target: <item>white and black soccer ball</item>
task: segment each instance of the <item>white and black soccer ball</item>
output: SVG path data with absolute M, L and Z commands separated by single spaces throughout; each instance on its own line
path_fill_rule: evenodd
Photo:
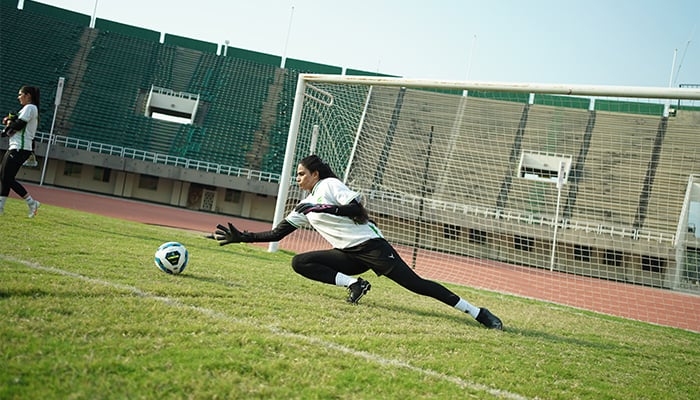
M 178 242 L 166 242 L 159 246 L 155 253 L 155 265 L 162 271 L 169 274 L 179 274 L 184 271 L 188 263 L 189 254 L 185 246 Z

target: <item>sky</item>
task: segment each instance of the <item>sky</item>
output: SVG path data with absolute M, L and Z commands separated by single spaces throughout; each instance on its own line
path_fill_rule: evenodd
M 462 81 L 664 87 L 700 83 L 700 0 L 489 0 L 355 0 L 351 1 L 317 0 L 199 0 L 194 2 L 166 0 L 41 0 L 40 2 L 104 19 L 223 45 L 227 39 L 231 46 L 275 55 L 342 67 L 419 79 Z

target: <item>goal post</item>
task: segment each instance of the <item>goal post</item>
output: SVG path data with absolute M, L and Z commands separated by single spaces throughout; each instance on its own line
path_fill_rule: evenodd
M 686 289 L 696 289 L 700 282 L 700 174 L 689 176 L 684 199 L 679 218 L 674 245 L 676 252 L 677 267 L 668 278 L 670 281 L 668 286 L 675 288 Z
M 350 188 L 360 193 L 369 214 L 407 263 L 423 275 L 435 279 L 657 322 L 654 315 L 664 313 L 644 303 L 643 315 L 624 315 L 636 292 L 700 294 L 697 274 L 688 273 L 688 251 L 679 251 L 682 213 L 694 215 L 685 196 L 689 176 L 700 172 L 700 89 L 484 82 L 461 82 L 379 77 L 305 74 L 299 75 L 273 224 L 278 224 L 305 195 L 293 182 L 296 164 L 313 149 Z M 329 248 L 313 230 L 301 230 L 283 240 L 279 246 L 292 251 Z M 682 247 L 693 249 L 697 243 L 684 236 Z M 681 110 L 669 112 L 668 104 L 684 104 Z M 649 303 L 668 307 L 663 298 L 656 298 Z M 271 243 L 270 252 L 279 248 L 277 243 Z

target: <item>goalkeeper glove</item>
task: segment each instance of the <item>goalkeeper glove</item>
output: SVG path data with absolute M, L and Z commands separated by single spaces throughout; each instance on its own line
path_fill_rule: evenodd
M 17 114 L 9 113 L 8 114 L 6 117 L 3 117 L 2 124 L 4 125 L 8 125 L 12 122 L 18 118 Z
M 218 241 L 220 246 L 232 243 L 250 242 L 250 235 L 247 231 L 241 232 L 236 228 L 229 222 L 227 227 L 221 224 L 217 225 L 217 229 L 213 235 L 207 236 Z
M 7 117 L 8 122 L 6 126 L 3 130 L 1 135 L 3 137 L 7 136 L 11 136 L 18 131 L 20 131 L 26 127 L 27 123 L 26 121 L 16 118 L 11 118 Z
M 338 213 L 338 207 L 333 205 L 327 204 L 322 204 L 300 203 L 295 209 L 296 212 L 301 213 L 305 215 L 311 212 L 326 213 L 337 215 Z

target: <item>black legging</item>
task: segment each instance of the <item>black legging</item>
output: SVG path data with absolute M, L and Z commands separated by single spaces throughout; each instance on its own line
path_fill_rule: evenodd
M 337 249 L 314 251 L 296 255 L 292 261 L 293 270 L 306 278 L 329 284 L 335 284 L 335 277 L 338 272 L 348 275 L 357 275 L 372 269 L 379 275 L 385 275 L 393 281 L 414 293 L 434 298 L 452 307 L 458 303 L 461 298 L 439 283 L 422 278 L 413 271 L 393 250 L 387 241 L 383 241 L 384 250 L 389 249 L 395 254 L 390 263 L 390 270 L 385 273 L 381 271 L 388 266 L 384 259 L 375 254 L 365 252 L 357 253 Z
M 19 170 L 31 154 L 31 151 L 25 150 L 8 150 L 3 157 L 2 162 L 0 165 L 0 197 L 8 197 L 11 189 L 21 197 L 24 198 L 28 192 L 15 178 Z

